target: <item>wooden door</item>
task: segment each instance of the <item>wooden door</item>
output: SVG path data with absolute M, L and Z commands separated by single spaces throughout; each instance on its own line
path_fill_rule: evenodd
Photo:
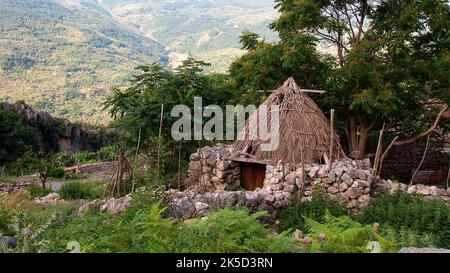
M 261 164 L 243 163 L 242 164 L 242 179 L 245 190 L 249 191 L 253 191 L 257 188 L 262 188 L 264 182 L 266 170 L 266 166 Z

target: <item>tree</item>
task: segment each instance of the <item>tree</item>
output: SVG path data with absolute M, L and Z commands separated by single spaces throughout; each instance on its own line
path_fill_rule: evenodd
M 207 76 L 202 72 L 209 64 L 190 57 L 179 67 L 174 71 L 168 71 L 158 64 L 153 64 L 137 67 L 138 72 L 130 82 L 130 86 L 123 90 L 115 88 L 105 102 L 105 106 L 121 130 L 128 133 L 130 137 L 129 146 L 143 148 L 154 164 L 165 165 L 160 169 L 164 172 L 165 170 L 172 171 L 177 168 L 179 143 L 174 141 L 171 136 L 172 117 L 169 110 L 175 106 L 181 104 L 193 107 L 194 97 L 202 97 L 204 105 L 214 104 L 225 105 L 229 92 L 226 76 L 215 74 Z M 188 156 L 193 147 L 183 147 L 183 158 Z M 165 111 L 162 118 L 161 139 L 159 135 L 159 131 L 161 119 L 161 107 L 163 103 Z M 165 162 L 154 162 L 160 151 L 165 155 L 160 158 Z
M 244 31 L 239 38 L 240 38 L 240 42 L 243 50 L 255 50 L 261 42 L 261 38 L 259 34 L 253 33 L 249 31 Z
M 328 108 L 335 108 L 340 113 L 339 118 L 343 119 L 343 129 L 347 137 L 350 152 L 358 158 L 365 155 L 370 135 L 385 123 L 389 137 L 408 138 L 425 131 L 431 126 L 442 106 L 450 102 L 450 82 L 449 39 L 448 32 L 450 11 L 446 0 L 400 0 L 378 1 L 352 0 L 305 0 L 301 1 L 277 0 L 276 6 L 282 15 L 270 26 L 280 34 L 280 43 L 273 45 L 261 45 L 244 56 L 231 66 L 231 74 L 238 83 L 242 83 L 241 77 L 248 77 L 247 87 L 259 88 L 263 85 L 278 84 L 293 74 L 303 87 L 310 85 L 327 91 L 326 97 L 321 103 Z M 318 48 L 328 47 L 335 49 L 336 54 L 328 55 L 318 53 Z M 330 57 L 334 59 L 334 63 L 330 63 Z M 319 69 L 328 65 L 328 69 Z
M 1 138 L 0 145 L 0 164 L 5 164 L 13 162 L 27 151 L 37 152 L 38 146 L 38 133 L 36 129 L 24 121 L 20 116 L 15 113 L 10 111 L 0 110 L 0 134 Z

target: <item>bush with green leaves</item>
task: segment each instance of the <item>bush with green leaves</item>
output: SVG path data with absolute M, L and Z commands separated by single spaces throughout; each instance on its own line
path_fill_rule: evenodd
M 230 208 L 225 208 L 213 213 L 208 213 L 204 219 L 198 219 L 186 222 L 180 225 L 175 245 L 176 252 L 203 253 L 265 253 L 302 252 L 301 247 L 294 241 L 293 237 L 288 237 L 285 232 L 275 236 L 270 236 L 267 228 L 258 220 L 268 215 L 267 212 L 258 212 L 250 215 L 247 210 L 243 209 L 234 210 Z
M 318 222 L 318 221 L 305 217 L 305 223 L 306 231 L 313 240 L 310 251 L 314 252 L 335 253 L 363 253 L 370 252 L 369 243 L 372 239 L 378 242 L 380 247 L 379 251 L 384 253 L 395 252 L 397 251 L 395 244 L 389 241 L 375 231 L 371 225 L 363 225 L 347 216 L 334 217 L 328 212 L 325 213 L 323 224 Z M 318 240 L 320 236 L 324 236 L 324 240 Z
M 293 230 L 298 229 L 304 231 L 305 229 L 305 217 L 315 220 L 321 223 L 323 223 L 325 215 L 327 211 L 334 216 L 342 216 L 348 214 L 345 205 L 340 202 L 336 200 L 332 200 L 323 190 L 315 190 L 313 193 L 313 199 L 309 202 L 303 202 L 298 200 L 290 207 L 286 209 L 281 213 L 280 218 L 280 222 L 279 229 L 283 231 L 284 230 Z
M 11 229 L 12 219 L 11 215 L 3 208 L 0 208 L 0 236 L 2 235 L 4 236 L 13 235 L 13 230 Z
M 438 200 L 429 201 L 417 196 L 410 195 L 399 191 L 392 195 L 387 194 L 376 197 L 372 205 L 362 210 L 361 214 L 356 216 L 356 219 L 362 223 L 370 224 L 371 223 L 379 223 L 383 226 L 388 226 L 398 231 L 405 229 L 417 232 L 420 236 L 431 236 L 433 239 L 433 244 L 438 247 L 446 248 L 450 248 L 450 209 L 448 205 L 442 201 Z
M 81 199 L 90 200 L 101 198 L 103 194 L 101 185 L 104 184 L 89 182 L 90 183 L 74 182 L 70 182 L 63 185 L 59 191 L 61 198 L 68 200 L 77 200 Z
M 51 193 L 53 192 L 53 190 L 49 188 L 45 188 L 38 186 L 33 186 L 28 188 L 27 189 L 27 190 L 30 194 L 33 199 L 42 197 L 46 196 Z

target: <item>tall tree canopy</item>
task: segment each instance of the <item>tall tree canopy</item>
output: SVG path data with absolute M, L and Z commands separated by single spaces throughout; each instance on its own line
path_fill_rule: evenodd
M 350 151 L 357 156 L 365 155 L 369 134 L 386 123 L 389 132 L 403 139 L 428 129 L 435 120 L 437 113 L 450 102 L 450 60 L 449 56 L 450 40 L 450 16 L 448 2 L 441 0 L 396 0 L 376 1 L 354 0 L 276 0 L 276 7 L 282 15 L 270 26 L 280 34 L 280 42 L 276 44 L 260 43 L 232 65 L 230 72 L 237 85 L 245 86 L 244 90 L 273 87 L 292 75 L 303 87 L 315 87 L 327 90 L 324 102 L 327 107 L 338 109 L 344 122 L 343 128 L 346 133 Z

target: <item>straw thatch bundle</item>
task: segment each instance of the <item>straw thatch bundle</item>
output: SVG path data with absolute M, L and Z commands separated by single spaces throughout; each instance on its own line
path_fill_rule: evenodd
M 263 104 L 269 109 L 268 119 L 260 119 L 251 124 L 247 121 L 244 135 L 241 139 L 236 141 L 234 146 L 237 152 L 253 160 L 267 161 L 274 162 L 281 160 L 285 163 L 295 164 L 302 163 L 317 163 L 323 160 L 324 156 L 330 158 L 331 140 L 331 130 L 327 119 L 316 104 L 306 93 L 302 91 L 293 78 L 289 78 L 279 89 L 275 90 Z M 271 108 L 274 104 L 279 106 L 279 144 L 278 149 L 271 151 L 262 151 L 261 144 L 266 143 L 260 139 L 253 140 L 249 139 L 250 132 L 258 132 L 259 125 L 265 122 L 270 130 Z M 345 156 L 340 144 L 338 136 L 334 134 L 332 159 L 344 158 Z M 255 112 L 248 120 L 254 119 L 258 117 L 258 112 Z

